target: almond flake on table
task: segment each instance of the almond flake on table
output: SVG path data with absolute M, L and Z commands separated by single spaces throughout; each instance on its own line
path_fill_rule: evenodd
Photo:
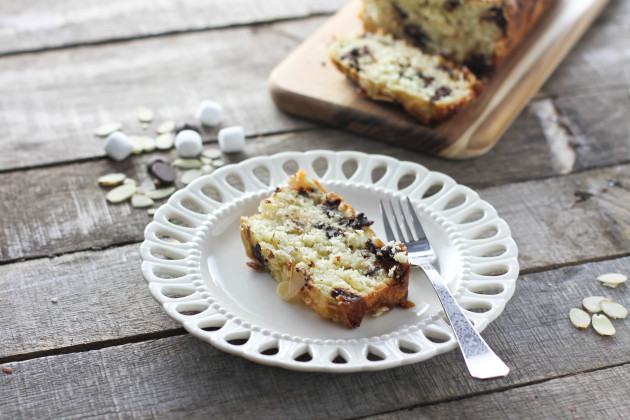
M 222 153 L 220 149 L 212 147 L 211 147 L 202 151 L 202 155 L 212 160 L 214 160 L 218 159 L 222 157 Z
M 144 152 L 150 152 L 154 151 L 156 147 L 156 143 L 155 139 L 149 136 L 128 136 L 132 142 L 134 146 L 133 154 L 138 154 Z
M 166 133 L 164 133 L 157 136 L 155 140 L 156 146 L 157 149 L 162 150 L 166 150 L 170 149 L 174 146 L 174 142 L 175 138 L 174 134 L 170 132 Z
M 144 194 L 135 193 L 131 198 L 131 205 L 135 208 L 143 208 L 150 207 L 154 205 L 154 201 L 148 196 Z
M 154 200 L 158 200 L 166 198 L 173 194 L 176 190 L 176 188 L 174 187 L 165 187 L 167 188 L 162 188 L 150 191 L 145 194 L 150 198 Z
M 601 303 L 601 308 L 603 313 L 609 317 L 613 319 L 625 319 L 628 315 L 628 311 L 625 307 L 618 303 L 613 301 L 607 300 L 603 300 Z
M 124 173 L 112 173 L 101 176 L 97 180 L 98 184 L 102 186 L 116 186 L 124 183 L 127 178 Z
M 174 121 L 165 121 L 161 123 L 160 123 L 156 129 L 156 133 L 159 134 L 165 134 L 174 132 L 176 125 Z
M 181 176 L 180 181 L 185 185 L 187 185 L 204 174 L 203 173 L 202 171 L 198 169 L 192 169 L 187 171 Z
M 593 327 L 597 333 L 603 336 L 610 336 L 615 335 L 616 331 L 609 318 L 604 315 L 600 314 L 594 314 L 592 317 L 592 323 Z
M 179 168 L 184 169 L 197 169 L 204 165 L 203 164 L 199 159 L 194 159 L 178 158 L 173 161 L 172 165 Z
M 627 281 L 627 276 L 623 274 L 619 273 L 608 273 L 597 276 L 597 280 L 602 283 L 602 285 L 613 288 L 615 288 L 619 285 Z
M 569 315 L 572 325 L 576 328 L 582 330 L 586 329 L 590 324 L 591 320 L 590 315 L 586 312 L 580 309 L 576 308 L 572 308 Z
M 113 133 L 113 132 L 118 131 L 122 129 L 122 124 L 118 122 L 109 122 L 111 123 L 106 123 L 101 125 L 94 130 L 94 135 L 98 136 L 99 137 L 106 137 Z
M 123 185 L 118 186 L 113 189 L 106 194 L 106 199 L 111 203 L 120 203 L 125 201 L 129 199 L 132 195 L 136 193 L 137 187 L 134 185 L 127 184 L 127 185 L 123 184 Z
M 212 161 L 211 165 L 216 168 L 221 168 L 219 167 L 225 166 L 225 162 L 221 159 L 217 159 Z
M 605 297 L 601 296 L 589 296 L 591 297 L 584 298 L 582 304 L 583 308 L 587 311 L 591 313 L 596 313 L 601 312 L 601 302 L 606 299 Z
M 150 123 L 153 119 L 153 111 L 149 108 L 145 106 L 139 106 L 137 109 L 137 116 L 139 121 L 145 123 Z

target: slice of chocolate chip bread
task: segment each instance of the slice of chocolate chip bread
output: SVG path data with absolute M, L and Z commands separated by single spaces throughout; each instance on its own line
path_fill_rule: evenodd
M 441 56 L 426 54 L 402 40 L 396 40 L 390 35 L 367 33 L 357 37 L 336 39 L 329 47 L 330 58 L 339 70 L 357 82 L 368 98 L 379 100 L 400 103 L 409 114 L 426 124 L 432 124 L 440 122 L 448 118 L 461 108 L 474 101 L 483 84 L 467 69 L 460 70 Z
M 296 175 L 289 178 L 287 186 L 277 188 L 271 196 L 260 203 L 258 214 L 241 218 L 241 237 L 247 254 L 253 261 L 248 264 L 256 269 L 266 269 L 278 283 L 277 292 L 283 299 L 288 300 L 298 297 L 321 316 L 343 324 L 349 328 L 358 327 L 366 314 L 378 314 L 388 311 L 395 306 L 407 307 L 412 306 L 407 300 L 409 273 L 406 248 L 400 243 L 390 242 L 386 244 L 376 238 L 370 222 L 363 213 L 356 214 L 353 208 L 335 193 L 326 191 L 317 181 L 308 179 L 304 171 L 299 171 Z
M 487 74 L 499 65 L 507 55 L 523 38 L 543 13 L 556 0 L 520 0 L 516 1 L 496 0 L 364 0 L 363 20 L 366 31 L 382 30 L 392 34 L 396 37 L 406 39 L 411 43 L 429 53 L 440 54 L 460 65 L 465 65 L 478 75 Z

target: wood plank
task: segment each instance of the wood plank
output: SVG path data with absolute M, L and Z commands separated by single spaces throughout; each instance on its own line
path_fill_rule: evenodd
M 534 14 L 542 17 L 523 42 L 515 49 L 487 83 L 476 101 L 463 109 L 447 121 L 432 127 L 420 124 L 400 107 L 369 99 L 358 93 L 356 83 L 350 83 L 329 61 L 327 47 L 336 36 L 354 36 L 363 32 L 363 23 L 358 17 L 363 6 L 361 0 L 353 0 L 328 21 L 275 68 L 270 76 L 270 90 L 276 104 L 287 112 L 323 123 L 404 146 L 410 149 L 456 159 L 467 159 L 485 154 L 494 145 L 605 6 L 609 0 L 590 0 L 577 3 L 570 0 L 560 0 L 544 11 Z
M 402 419 L 423 419 L 446 418 L 452 419 L 489 418 L 512 418 L 516 419 L 537 418 L 574 418 L 578 419 L 589 418 L 628 418 L 630 414 L 630 406 L 627 400 L 628 388 L 626 384 L 628 375 L 630 375 L 630 365 L 616 367 L 558 379 L 501 392 L 492 393 L 454 402 L 445 403 L 368 417 L 369 420 Z
M 3 57 L 0 62 L 0 126 L 5 127 L 2 142 L 4 153 L 0 154 L 0 170 L 103 156 L 103 140 L 93 136 L 93 130 L 104 122 L 119 121 L 128 134 L 153 133 L 158 123 L 165 120 L 194 121 L 195 110 L 203 99 L 212 99 L 224 105 L 221 126 L 204 130 L 204 140 L 216 140 L 219 127 L 243 125 L 247 136 L 312 127 L 312 123 L 290 117 L 275 108 L 267 92 L 266 79 L 270 71 L 296 44 L 295 40 L 273 29 L 273 25 L 266 27 L 240 28 L 148 39 L 114 44 L 83 47 L 74 49 Z M 136 119 L 136 108 L 140 105 L 148 106 L 155 111 L 155 121 L 146 131 Z
M 139 246 L 135 244 L 101 251 L 81 252 L 54 258 L 46 258 L 0 266 L 0 294 L 3 302 L 3 309 L 0 313 L 0 328 L 5 337 L 11 337 L 0 345 L 0 359 L 32 357 L 42 352 L 63 349 L 86 349 L 85 345 L 119 340 L 140 335 L 162 335 L 166 332 L 181 329 L 180 325 L 166 316 L 158 304 L 151 299 L 140 271 Z
M 625 1 L 612 1 L 591 27 L 575 48 L 568 55 L 561 66 L 557 69 L 543 88 L 548 94 L 555 95 L 592 88 L 601 89 L 605 87 L 627 90 L 630 80 L 628 65 L 630 61 L 630 46 L 627 41 L 630 37 L 630 26 L 628 22 L 630 18 L 630 3 Z
M 318 147 L 340 150 L 355 149 L 385 154 L 404 160 L 419 161 L 430 169 L 445 172 L 461 182 L 476 188 L 483 198 L 492 203 L 510 226 L 520 249 L 520 262 L 524 270 L 630 253 L 630 235 L 625 230 L 629 209 L 613 207 L 610 203 L 627 203 L 628 165 L 587 171 L 564 177 L 504 185 L 514 179 L 527 179 L 536 169 L 548 175 L 552 172 L 550 163 L 533 161 L 531 166 L 507 164 L 500 156 L 489 155 L 469 165 L 412 154 L 401 148 L 382 149 L 381 143 L 349 136 L 340 132 L 323 130 L 248 141 L 248 153 L 231 157 L 236 161 L 249 156 L 291 149 L 308 150 Z M 169 156 L 153 153 L 118 163 L 103 160 L 0 174 L 0 185 L 4 185 L 4 199 L 0 205 L 0 261 L 9 261 L 142 241 L 144 228 L 149 220 L 145 210 L 132 208 L 129 204 L 111 205 L 105 201 L 105 191 L 96 185 L 96 178 L 102 174 L 119 171 L 139 180 L 146 188 L 152 185 L 144 166 L 154 155 Z M 522 143 L 513 151 L 526 150 L 528 146 Z M 537 139 L 540 148 L 546 147 L 543 140 Z M 510 158 L 515 161 L 522 157 L 515 153 Z M 617 180 L 616 186 L 608 186 L 611 179 Z M 575 247 L 578 242 L 583 246 Z
M 572 327 L 568 320 L 569 309 L 579 305 L 584 295 L 603 294 L 626 304 L 630 298 L 630 288 L 604 290 L 595 279 L 596 275 L 610 271 L 628 270 L 630 257 L 569 267 L 522 276 L 517 283 L 516 293 L 504 312 L 483 334 L 487 341 L 512 368 L 510 375 L 501 379 L 480 381 L 469 378 L 457 350 L 421 363 L 378 372 L 346 374 L 328 374 L 296 372 L 260 365 L 221 352 L 210 345 L 187 335 L 21 361 L 4 361 L 3 365 L 13 368 L 13 375 L 2 375 L 3 391 L 0 395 L 0 417 L 61 417 L 100 416 L 114 413 L 121 417 L 194 417 L 221 415 L 228 417 L 289 418 L 356 417 L 471 397 L 476 398 L 482 393 L 501 392 L 517 387 L 523 387 L 535 382 L 629 363 L 630 356 L 626 350 L 630 344 L 630 331 L 627 320 L 614 321 L 618 332 L 612 339 L 599 336 L 592 329 L 580 331 Z M 132 303 L 140 307 L 131 311 L 146 311 L 146 329 L 159 321 L 160 315 L 150 316 L 155 303 L 147 296 Z M 103 290 L 112 291 L 112 299 L 129 300 L 130 293 L 123 284 L 103 277 L 102 283 L 113 282 Z M 0 327 L 18 335 L 24 344 L 28 346 L 30 327 L 22 329 L 19 318 L 10 328 L 5 322 Z M 29 291 L 15 290 L 13 298 L 23 302 L 35 295 L 36 286 Z M 127 312 L 121 311 L 111 315 L 125 324 Z M 96 313 L 111 302 L 97 302 L 91 310 Z M 76 303 L 78 310 L 86 305 Z M 64 317 L 70 323 L 71 313 Z M 81 262 L 75 260 L 68 268 Z M 120 285 L 117 293 L 113 283 Z
M 198 0 L 156 2 L 148 0 L 113 0 L 104 4 L 98 1 L 61 0 L 53 3 L 39 0 L 29 0 L 26 5 L 23 1 L 7 1 L 0 3 L 0 55 L 83 44 L 105 42 L 183 32 L 205 30 L 238 25 L 248 25 L 285 19 L 303 18 L 314 15 L 332 13 L 344 4 L 345 0 L 305 0 L 298 2 L 287 0 L 268 0 L 263 4 L 254 0 L 215 0 L 210 3 Z
M 198 102 L 205 98 L 215 99 L 224 104 L 224 126 L 235 124 L 243 125 L 249 136 L 314 127 L 309 122 L 291 117 L 277 110 L 269 97 L 266 80 L 269 73 L 299 42 L 319 27 L 327 19 L 319 17 L 296 22 L 286 22 L 255 28 L 236 28 L 210 32 L 134 41 L 112 45 L 94 46 L 0 58 L 0 125 L 6 128 L 2 143 L 5 153 L 0 154 L 0 171 L 103 156 L 102 141 L 92 136 L 93 129 L 105 121 L 119 120 L 130 135 L 143 131 L 135 118 L 135 107 L 142 103 L 156 109 L 156 123 L 164 119 L 191 120 Z M 559 110 L 568 113 L 573 123 L 587 132 L 588 127 L 582 120 L 607 121 L 606 127 L 619 127 L 610 137 L 605 131 L 593 132 L 598 137 L 588 136 L 580 149 L 597 148 L 602 154 L 580 156 L 586 167 L 598 166 L 600 159 L 607 163 L 627 161 L 629 155 L 626 144 L 630 123 L 619 110 L 628 108 L 628 102 L 617 85 L 611 87 L 608 74 L 592 73 L 586 66 L 580 66 L 577 73 L 570 67 L 565 71 L 577 80 L 589 80 L 590 89 L 577 99 L 566 99 L 572 108 Z M 520 148 L 532 140 L 536 146 L 533 150 L 522 149 L 522 154 L 536 167 L 550 159 L 545 148 L 539 149 L 535 137 L 537 121 L 523 112 L 497 146 L 504 150 L 502 143 L 516 141 Z M 607 13 L 605 20 L 598 21 L 613 44 L 624 38 L 625 27 L 615 13 Z M 588 38 L 600 34 L 591 30 L 577 48 L 585 54 L 596 53 L 581 46 L 583 42 L 589 47 Z M 204 134 L 206 141 L 216 139 L 216 129 L 208 129 Z M 559 93 L 551 80 L 545 87 L 546 91 Z M 618 10 L 620 2 L 613 2 L 608 9 Z M 226 48 L 225 38 L 230 38 L 230 48 Z M 496 157 L 511 162 L 507 155 Z M 588 105 L 597 102 L 596 108 Z

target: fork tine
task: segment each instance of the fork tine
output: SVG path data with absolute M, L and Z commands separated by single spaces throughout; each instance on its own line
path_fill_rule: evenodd
M 405 243 L 403 242 L 407 242 L 403 233 L 401 229 L 401 224 L 398 219 L 398 217 L 396 213 L 396 211 L 391 200 L 389 202 L 392 213 L 394 218 L 396 230 L 399 236 L 399 241 Z M 403 213 L 403 217 L 404 219 L 404 215 Z
M 393 232 L 386 212 L 382 200 L 378 200 L 380 201 L 380 210 L 385 229 L 386 236 L 388 241 L 392 241 L 395 240 L 394 232 Z
M 426 239 L 426 235 L 423 229 L 419 219 L 409 197 L 407 197 L 407 204 L 411 214 L 415 231 L 420 240 Z
M 402 226 L 403 224 L 407 234 L 407 236 L 411 242 L 412 241 L 418 240 L 417 239 L 411 229 L 407 221 L 407 217 L 405 216 L 405 212 L 403 208 L 402 200 L 397 200 L 400 209 L 400 213 L 402 217 Z

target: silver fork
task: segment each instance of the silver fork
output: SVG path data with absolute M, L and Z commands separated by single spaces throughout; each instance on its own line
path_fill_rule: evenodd
M 472 377 L 480 379 L 486 379 L 506 376 L 511 369 L 497 356 L 477 332 L 469 321 L 444 283 L 439 273 L 432 264 L 436 259 L 436 255 L 425 234 L 419 219 L 408 196 L 407 200 L 408 212 L 411 217 L 415 235 L 408 223 L 401 201 L 398 200 L 400 219 L 391 200 L 389 204 L 398 236 L 396 240 L 389 218 L 382 200 L 380 200 L 380 209 L 388 241 L 397 240 L 404 243 L 408 251 L 410 264 L 418 266 L 426 273 L 437 294 L 451 325 L 468 369 Z M 406 232 L 408 241 L 403 233 L 403 227 Z

